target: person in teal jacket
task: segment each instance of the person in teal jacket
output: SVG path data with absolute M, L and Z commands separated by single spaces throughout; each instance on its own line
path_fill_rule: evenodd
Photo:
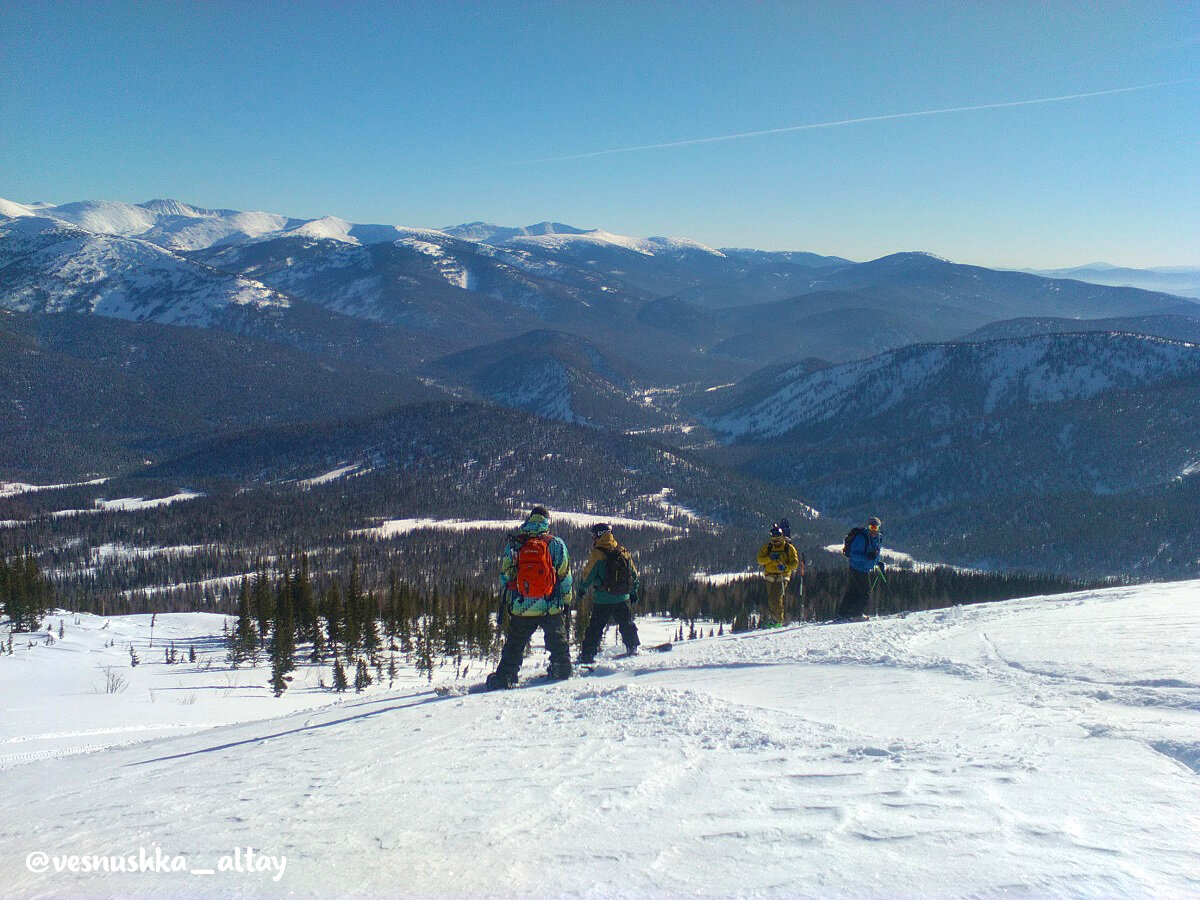
M 593 590 L 591 618 L 583 640 L 579 662 L 586 665 L 594 662 L 603 633 L 611 620 L 615 620 L 628 654 L 636 654 L 640 643 L 637 627 L 633 619 L 632 604 L 636 603 L 640 578 L 628 550 L 618 543 L 609 524 L 593 525 L 593 547 L 582 573 L 579 589 L 580 598 L 589 588 Z
M 572 670 L 564 611 L 571 603 L 573 581 L 568 550 L 562 539 L 550 534 L 550 514 L 544 506 L 535 506 L 516 534 L 511 537 L 502 556 L 500 578 L 502 594 L 506 599 L 509 615 L 505 642 L 497 670 L 486 678 L 487 690 L 511 688 L 517 684 L 518 674 L 527 647 L 534 633 L 541 627 L 550 657 L 549 676 L 556 680 L 570 678 Z M 532 562 L 544 564 L 523 573 L 521 560 L 527 548 L 532 551 Z

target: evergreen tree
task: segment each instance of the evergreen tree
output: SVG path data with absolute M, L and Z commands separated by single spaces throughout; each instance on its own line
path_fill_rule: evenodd
M 292 595 L 297 634 L 300 640 L 316 643 L 320 632 L 315 591 L 312 584 L 307 554 L 301 554 L 299 568 L 293 581 Z
M 49 580 L 43 576 L 32 553 L 26 552 L 21 558 L 15 558 L 10 562 L 0 555 L 0 605 L 9 619 L 11 632 L 32 632 L 38 630 L 42 619 L 49 613 L 55 604 L 54 592 Z
M 293 615 L 293 585 L 286 574 L 278 586 L 273 605 L 275 616 L 271 635 L 270 652 L 272 675 L 270 684 L 277 698 L 287 689 L 287 674 L 294 670 L 295 626 Z
M 413 627 L 418 613 L 412 589 L 407 583 L 402 583 L 399 587 L 398 603 L 400 648 L 404 654 L 411 654 L 414 648 L 413 633 Z
M 385 602 L 383 619 L 385 635 L 388 639 L 388 649 L 393 652 L 398 649 L 397 638 L 400 628 L 401 609 L 400 604 L 400 592 L 399 583 L 396 571 L 392 569 L 389 573 L 389 583 Z
M 360 693 L 373 682 L 365 660 L 360 657 L 357 662 L 354 685 L 356 693 Z
M 273 600 L 266 572 L 260 567 L 255 575 L 251 590 L 251 606 L 258 630 L 259 646 L 265 645 L 269 632 L 269 627 L 274 615 Z
M 242 578 L 239 591 L 237 624 L 230 637 L 228 660 L 235 667 L 255 654 L 258 644 L 258 638 L 255 627 L 251 604 L 249 583 L 247 578 Z
M 432 673 L 435 661 L 434 650 L 434 643 L 432 631 L 432 625 L 428 616 L 418 633 L 416 652 L 417 656 L 416 666 L 419 672 L 425 675 L 428 681 L 432 681 Z
M 348 662 L 352 662 L 362 647 L 364 619 L 366 607 L 358 565 L 358 558 L 354 555 L 349 579 L 344 598 L 345 624 L 343 638 L 345 655 Z
M 333 680 L 333 689 L 337 692 L 343 692 L 347 690 L 348 684 L 346 673 L 341 661 L 340 657 L 335 656 Z
M 381 641 L 377 626 L 378 608 L 376 597 L 373 592 L 362 598 L 359 619 L 360 623 L 362 647 L 368 658 L 373 663 L 378 664 Z
M 337 656 L 343 633 L 343 601 L 337 585 L 331 583 L 324 596 L 323 607 L 323 615 L 326 621 L 326 629 L 328 636 L 328 646 L 333 655 Z
M 274 642 L 273 653 L 281 657 L 285 666 L 285 671 L 290 672 L 295 669 L 294 656 L 296 645 L 296 629 L 294 609 L 295 584 L 285 575 L 278 587 L 275 600 L 275 616 L 272 633 Z

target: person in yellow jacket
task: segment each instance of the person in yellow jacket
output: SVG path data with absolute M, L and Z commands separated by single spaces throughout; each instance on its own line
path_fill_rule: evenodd
M 772 621 L 768 627 L 778 627 L 784 624 L 785 616 L 784 598 L 790 577 L 799 566 L 799 556 L 796 549 L 779 525 L 774 525 L 771 530 L 771 536 L 759 551 L 757 560 L 763 571 L 766 582 L 769 613 Z

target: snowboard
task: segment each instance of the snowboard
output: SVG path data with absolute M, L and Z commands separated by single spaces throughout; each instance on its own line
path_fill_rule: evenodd
M 673 649 L 673 642 L 665 642 L 657 645 L 642 645 L 639 649 L 639 653 L 624 653 L 609 657 L 604 660 L 586 664 L 578 664 L 577 668 L 584 674 L 592 674 L 595 670 L 597 666 L 604 662 L 611 662 L 631 658 L 645 652 L 667 652 Z
M 673 642 L 665 642 L 657 645 L 641 645 L 637 652 L 627 652 L 606 658 L 610 660 L 620 660 L 629 658 L 638 655 L 642 652 L 667 652 L 673 649 Z
M 434 690 L 437 695 L 445 697 L 484 693 L 488 692 L 486 681 L 468 685 L 454 684 L 436 686 Z M 547 673 L 521 680 L 511 689 L 496 689 L 496 693 L 506 690 L 514 690 L 548 684 L 569 679 L 553 679 Z M 639 651 L 668 652 L 673 648 L 673 642 L 666 642 L 656 645 L 642 646 Z M 578 675 L 584 676 L 593 674 L 597 664 L 578 664 L 575 669 Z M 606 661 L 612 661 L 630 658 L 638 654 L 625 653 L 610 658 Z
M 434 691 L 439 696 L 461 696 L 471 694 L 489 693 L 486 681 L 467 685 L 455 684 L 435 686 Z M 568 679 L 552 679 L 549 675 L 543 674 L 521 680 L 512 688 L 498 688 L 493 691 L 500 694 L 507 690 L 514 690 L 548 684 Z

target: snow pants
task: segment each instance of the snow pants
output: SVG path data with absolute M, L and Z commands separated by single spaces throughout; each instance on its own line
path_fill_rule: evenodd
M 556 678 L 568 678 L 572 670 L 564 613 L 541 616 L 509 616 L 505 642 L 496 672 L 501 680 L 511 684 L 515 683 L 527 648 L 532 637 L 539 627 L 543 630 L 544 640 L 550 655 L 550 675 Z
M 768 610 L 773 623 L 783 624 L 785 620 L 785 594 L 790 580 L 777 576 L 770 576 L 766 579 Z
M 631 604 L 627 601 L 619 603 L 592 604 L 591 618 L 583 640 L 580 659 L 588 663 L 594 659 L 604 632 L 610 621 L 615 620 L 626 648 L 631 651 L 640 645 L 640 641 L 637 628 L 633 618 Z
M 860 572 L 851 568 L 849 572 L 849 581 L 847 589 L 836 613 L 837 619 L 847 619 L 852 620 L 861 618 L 865 613 L 868 607 L 871 588 L 871 572 Z

